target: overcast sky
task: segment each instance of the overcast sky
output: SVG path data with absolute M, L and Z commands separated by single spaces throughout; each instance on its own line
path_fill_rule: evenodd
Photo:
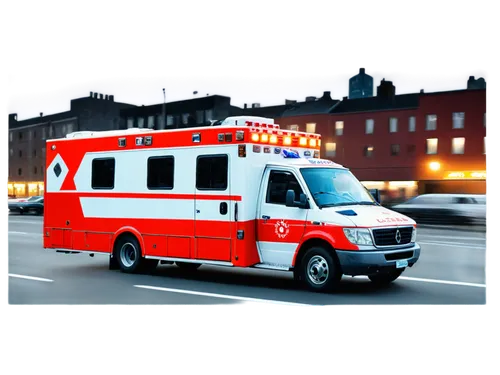
M 20 120 L 39 116 L 40 111 L 46 115 L 69 110 L 69 100 L 75 98 L 89 95 L 89 91 L 95 91 L 105 94 L 115 94 L 115 101 L 139 105 L 163 103 L 162 87 L 167 87 L 167 102 L 194 98 L 193 91 L 198 90 L 198 97 L 216 94 L 230 96 L 232 105 L 243 107 L 244 103 L 259 103 L 263 106 L 284 104 L 285 99 L 303 100 L 307 96 L 321 96 L 324 91 L 331 91 L 333 99 L 341 99 L 347 95 L 348 80 L 351 75 L 346 73 L 322 78 L 310 78 L 250 80 L 230 78 L 219 79 L 215 78 L 191 78 L 187 79 L 171 78 L 131 79 L 117 79 L 95 82 L 78 84 L 53 91 L 49 93 L 15 96 L 10 98 L 7 108 L 8 113 L 17 113 Z M 466 89 L 467 76 L 461 76 L 437 78 L 429 78 L 399 74 L 388 74 L 380 72 L 370 73 L 373 77 L 375 86 L 379 84 L 382 78 L 393 81 L 396 86 L 396 94 L 403 94 L 417 92 L 422 88 L 427 92 Z M 487 73 L 483 71 L 476 71 L 471 75 L 487 78 Z

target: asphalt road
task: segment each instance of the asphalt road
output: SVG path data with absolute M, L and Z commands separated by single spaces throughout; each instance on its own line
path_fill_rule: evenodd
M 153 275 L 126 274 L 108 269 L 108 258 L 99 254 L 92 258 L 85 254 L 66 255 L 44 250 L 42 246 L 42 217 L 25 215 L 9 215 L 9 303 L 14 304 L 233 304 L 247 301 L 254 302 L 317 305 L 348 304 L 486 304 L 485 265 L 486 239 L 485 233 L 438 229 L 420 228 L 418 234 L 418 242 L 422 245 L 421 258 L 414 267 L 406 270 L 400 278 L 388 287 L 378 289 L 365 277 L 344 277 L 339 291 L 332 294 L 317 294 L 302 289 L 294 283 L 291 273 L 249 269 L 235 269 L 223 267 L 203 266 L 193 273 L 182 271 L 174 265 L 160 265 Z

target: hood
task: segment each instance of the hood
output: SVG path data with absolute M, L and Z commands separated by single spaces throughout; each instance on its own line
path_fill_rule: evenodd
M 329 207 L 324 208 L 320 211 L 320 221 L 328 222 L 340 225 L 352 225 L 359 227 L 364 227 L 413 225 L 417 223 L 412 219 L 404 215 L 380 206 L 350 205 L 351 206 Z M 348 224 L 347 221 L 351 222 Z

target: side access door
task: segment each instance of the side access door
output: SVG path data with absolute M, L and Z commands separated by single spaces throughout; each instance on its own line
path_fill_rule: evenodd
M 293 190 L 295 194 L 294 201 L 299 204 L 301 194 L 305 194 L 305 187 L 300 185 L 299 180 L 293 171 L 284 169 L 274 168 L 266 170 L 259 198 L 260 206 L 258 210 L 257 225 L 257 243 L 262 263 L 282 267 L 290 267 L 296 250 L 304 233 L 308 212 L 308 208 L 292 207 L 287 207 L 286 202 L 287 190 Z
M 230 262 L 231 258 L 231 226 L 230 181 L 229 171 L 230 155 L 226 154 L 199 155 L 196 160 L 195 215 L 195 259 Z

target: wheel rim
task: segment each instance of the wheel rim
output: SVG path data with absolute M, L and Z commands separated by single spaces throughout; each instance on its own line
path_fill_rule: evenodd
M 324 284 L 327 280 L 329 276 L 329 268 L 326 259 L 318 255 L 314 255 L 309 261 L 307 267 L 307 275 L 309 279 L 312 283 L 316 285 L 320 285 Z
M 127 267 L 130 267 L 135 263 L 137 254 L 136 249 L 134 245 L 130 243 L 126 243 L 121 247 L 120 252 L 120 259 L 122 264 Z

